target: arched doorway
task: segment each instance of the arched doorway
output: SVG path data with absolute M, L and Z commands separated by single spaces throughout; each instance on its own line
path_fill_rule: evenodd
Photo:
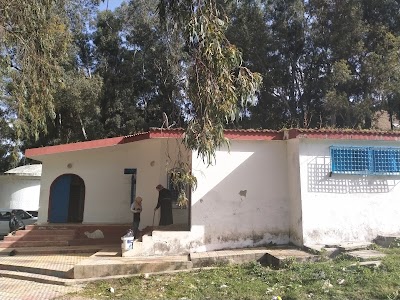
M 52 184 L 50 190 L 50 196 L 48 216 L 48 222 L 53 223 L 81 223 L 83 220 L 85 193 L 85 185 L 83 179 L 74 174 L 64 174 L 55 179 Z

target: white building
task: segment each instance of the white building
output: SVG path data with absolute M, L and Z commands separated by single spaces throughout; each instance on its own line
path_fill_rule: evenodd
M 198 181 L 197 189 L 191 194 L 190 204 L 187 209 L 173 209 L 174 223 L 182 225 L 153 231 L 152 236 L 145 236 L 135 255 L 157 255 L 266 245 L 270 243 L 281 244 L 323 244 L 373 240 L 379 234 L 400 234 L 400 134 L 396 132 L 332 130 L 227 130 L 225 135 L 231 142 L 230 149 L 223 148 L 216 152 L 216 165 L 206 166 L 197 153 L 188 151 L 180 143 L 182 130 L 170 130 L 152 129 L 148 132 L 122 137 L 26 150 L 26 156 L 43 162 L 43 168 L 40 200 L 39 223 L 68 223 L 101 224 L 129 223 L 133 219 L 129 207 L 132 198 L 139 195 L 144 199 L 141 223 L 141 228 L 153 225 L 153 214 L 158 195 L 155 186 L 160 183 L 167 187 L 169 171 L 177 166 L 177 157 L 189 164 Z
M 39 206 L 40 184 L 42 165 L 38 164 L 22 166 L 10 170 L 1 175 L 0 176 L 0 208 L 21 209 L 28 211 L 38 211 Z

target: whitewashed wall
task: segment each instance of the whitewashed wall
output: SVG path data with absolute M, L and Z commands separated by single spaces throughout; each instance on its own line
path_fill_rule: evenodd
M 400 142 L 368 141 L 347 141 L 300 139 L 300 146 L 299 150 L 300 160 L 302 213 L 304 244 L 332 244 L 348 241 L 371 241 L 379 234 L 400 234 L 400 176 L 375 176 L 345 175 L 333 174 L 330 178 L 330 157 L 329 146 L 333 145 L 368 146 L 400 146 Z
M 131 175 L 124 175 L 124 168 L 137 168 L 137 178 L 136 195 L 143 197 L 143 211 L 141 215 L 141 228 L 152 225 L 154 208 L 157 202 L 158 193 L 155 188 L 158 183 L 166 184 L 166 166 L 173 163 L 167 154 L 165 143 L 169 141 L 168 152 L 173 153 L 178 152 L 174 148 L 176 144 L 167 139 L 154 139 L 141 141 L 104 148 L 78 151 L 49 155 L 42 157 L 43 165 L 40 199 L 39 223 L 46 223 L 48 219 L 48 206 L 51 184 L 58 176 L 69 173 L 79 175 L 85 182 L 85 202 L 83 223 L 132 223 L 132 214 L 129 209 L 130 201 Z M 158 212 L 154 223 L 158 224 Z M 71 169 L 66 166 L 72 164 Z
M 216 164 L 208 168 L 194 152 L 192 159 L 193 171 L 198 181 L 198 187 L 192 195 L 191 229 L 192 239 L 191 248 L 196 251 L 200 251 L 261 245 L 271 242 L 279 244 L 289 243 L 289 208 L 287 174 L 286 141 L 232 141 L 230 151 L 223 149 L 216 152 Z
M 23 176 L 13 175 L 2 175 L 0 178 L 0 208 L 22 209 L 27 210 L 37 211 L 39 207 L 40 181 L 40 177 Z
M 299 139 L 292 139 L 287 141 L 287 154 L 288 176 L 288 188 L 290 205 L 289 214 L 288 216 L 290 220 L 290 241 L 294 244 L 299 246 L 303 245 L 302 218 L 301 194 L 300 179 L 299 156 Z

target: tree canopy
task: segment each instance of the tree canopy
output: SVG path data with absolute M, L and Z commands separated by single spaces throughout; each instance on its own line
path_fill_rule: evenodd
M 0 151 L 2 171 L 21 162 L 21 149 L 131 134 L 163 125 L 163 112 L 169 117 L 169 126 L 185 128 L 185 147 L 197 150 L 208 163 L 212 163 L 215 150 L 226 142 L 223 133 L 223 128 L 258 128 L 279 129 L 286 127 L 319 128 L 325 127 L 348 128 L 372 128 L 378 112 L 385 111 L 393 129 L 400 112 L 400 4 L 394 0 L 347 0 L 343 1 L 319 0 L 147 0 L 126 1 L 114 11 L 98 9 L 98 0 L 56 0 L 10 1 L 0 0 Z

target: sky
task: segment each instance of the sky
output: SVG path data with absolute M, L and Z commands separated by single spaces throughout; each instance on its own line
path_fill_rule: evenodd
M 103 10 L 107 9 L 107 2 L 108 4 L 108 9 L 113 10 L 111 11 L 115 10 L 116 7 L 120 6 L 121 3 L 125 1 L 123 0 L 102 0 L 102 2 L 99 6 L 100 11 L 101 10 Z

